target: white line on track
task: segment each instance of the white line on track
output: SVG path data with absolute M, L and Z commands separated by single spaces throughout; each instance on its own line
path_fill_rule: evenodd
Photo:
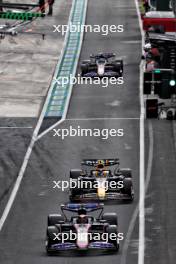
M 10 197 L 4 210 L 1 218 L 0 219 L 0 231 L 1 231 L 4 224 L 6 220 L 12 206 L 14 201 L 19 188 L 27 166 L 32 150 L 33 147 L 35 142 L 35 138 L 32 138 L 31 142 L 26 153 L 24 160 L 19 173 L 16 181 L 12 191 Z
M 12 127 L 8 126 L 10 127 L 7 126 L 5 127 L 0 127 L 0 129 L 33 129 L 33 127 L 15 127 L 17 126 Z
M 145 194 L 147 193 L 151 177 L 152 168 L 153 160 L 153 151 L 154 145 L 153 128 L 151 122 L 149 121 L 148 131 L 149 137 L 149 145 L 148 160 L 146 176 L 145 183 Z M 127 254 L 131 239 L 131 238 L 135 225 L 139 211 L 139 209 L 140 203 L 138 203 L 133 213 L 128 230 L 125 241 L 123 246 L 122 253 L 121 264 L 126 264 L 127 258 Z
M 105 118 L 107 117 L 103 118 L 75 118 L 71 119 L 73 118 L 69 119 L 70 118 L 65 119 L 65 121 L 87 121 L 91 120 L 89 121 L 105 120 L 138 120 L 141 118 L 120 118 L 116 117 L 118 118 L 114 117 L 114 118 L 109 117 Z
M 144 127 L 145 113 L 144 101 L 143 92 L 143 63 L 141 60 L 140 69 L 140 105 L 141 109 L 140 122 L 140 173 L 139 177 L 140 183 L 140 187 L 139 208 L 139 233 L 138 252 L 138 264 L 144 264 L 145 241 L 145 131 Z M 141 55 L 143 52 L 143 48 L 145 40 L 144 41 L 145 38 L 143 28 L 140 11 L 139 8 L 139 2 L 138 0 L 134 0 L 135 2 L 138 19 L 142 40 L 141 51 Z
M 140 188 L 139 207 L 139 239 L 138 258 L 138 264 L 144 264 L 144 260 L 145 242 L 145 166 L 144 159 L 145 161 L 145 156 L 144 151 L 145 153 L 144 146 L 145 139 L 144 124 L 144 117 L 142 113 L 141 112 L 140 127 L 140 173 L 139 177 L 140 181 Z
M 57 126 L 64 122 L 65 120 L 66 119 L 62 119 L 56 123 L 55 124 L 51 126 L 43 132 L 37 136 L 37 140 L 41 139 L 42 137 L 46 135 L 46 134 L 52 130 Z
M 145 188 L 145 193 L 146 193 L 148 188 L 151 176 L 152 171 L 153 157 L 154 142 L 153 129 L 151 121 L 149 121 L 149 128 L 148 126 L 149 134 L 149 142 L 150 140 L 149 144 L 150 148 L 149 146 L 148 162 L 147 173 L 146 175 L 145 186 L 146 190 Z

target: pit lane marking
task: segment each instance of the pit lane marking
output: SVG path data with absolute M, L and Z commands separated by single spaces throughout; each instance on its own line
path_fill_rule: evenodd
M 0 129 L 32 129 L 34 128 L 30 126 L 28 127 L 19 127 L 13 126 L 15 127 L 9 126 L 5 126 L 7 127 L 0 127 Z
M 128 117 L 130 118 L 126 117 L 111 117 L 113 118 L 109 117 L 101 117 L 103 118 L 99 117 L 101 118 L 69 118 L 71 119 L 67 118 L 66 117 L 65 121 L 90 121 L 105 120 L 140 120 L 140 117 L 133 117 L 135 118 L 131 117 L 132 118 Z
M 122 253 L 121 264 L 126 264 L 128 248 L 129 248 L 131 238 L 139 212 L 141 208 L 139 208 L 140 206 L 140 202 L 138 202 L 131 219 L 129 227 L 127 232 L 125 241 L 123 246 Z M 148 129 L 149 137 L 149 143 L 148 160 L 147 169 L 145 183 L 145 194 L 147 193 L 151 177 L 153 160 L 154 139 L 152 124 L 150 120 L 149 123 Z M 142 264 L 142 262 L 137 262 L 139 263 L 137 264 Z M 137 242 L 140 243 L 140 242 L 141 241 Z M 139 246 L 138 249 L 139 251 Z M 139 252 L 138 255 L 139 257 Z M 141 259 L 139 260 L 141 261 Z

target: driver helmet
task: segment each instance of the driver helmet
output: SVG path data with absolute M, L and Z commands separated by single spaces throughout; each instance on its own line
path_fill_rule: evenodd
M 85 209 L 80 209 L 78 212 L 79 216 L 78 217 L 77 223 L 80 224 L 84 224 L 88 223 L 87 213 Z

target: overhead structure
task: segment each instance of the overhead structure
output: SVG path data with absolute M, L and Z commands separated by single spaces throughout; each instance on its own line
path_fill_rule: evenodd
M 39 4 L 34 4 L 18 3 L 9 3 L 5 2 L 7 3 L 1 3 L 0 1 L 0 7 L 3 8 L 16 9 L 20 9 L 29 10 L 27 9 L 32 8 L 39 7 Z

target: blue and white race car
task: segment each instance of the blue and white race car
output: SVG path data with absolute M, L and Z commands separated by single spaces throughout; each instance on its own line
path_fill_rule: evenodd
M 48 254 L 51 254 L 66 250 L 80 250 L 99 249 L 111 251 L 119 251 L 119 241 L 123 239 L 123 233 L 118 233 L 118 221 L 116 213 L 103 213 L 104 208 L 104 204 L 94 203 L 89 203 L 87 204 L 69 204 L 61 205 L 62 214 L 50 214 L 48 217 L 48 221 L 46 241 L 46 250 Z M 92 216 L 94 211 L 95 216 Z M 68 218 L 67 213 L 69 216 Z
M 90 56 L 90 60 L 84 60 L 81 65 L 81 76 L 84 77 L 109 77 L 115 77 L 117 78 L 122 77 L 123 73 L 123 62 L 121 59 L 117 60 L 116 57 L 117 56 L 113 53 L 99 53 L 96 55 L 91 54 Z

